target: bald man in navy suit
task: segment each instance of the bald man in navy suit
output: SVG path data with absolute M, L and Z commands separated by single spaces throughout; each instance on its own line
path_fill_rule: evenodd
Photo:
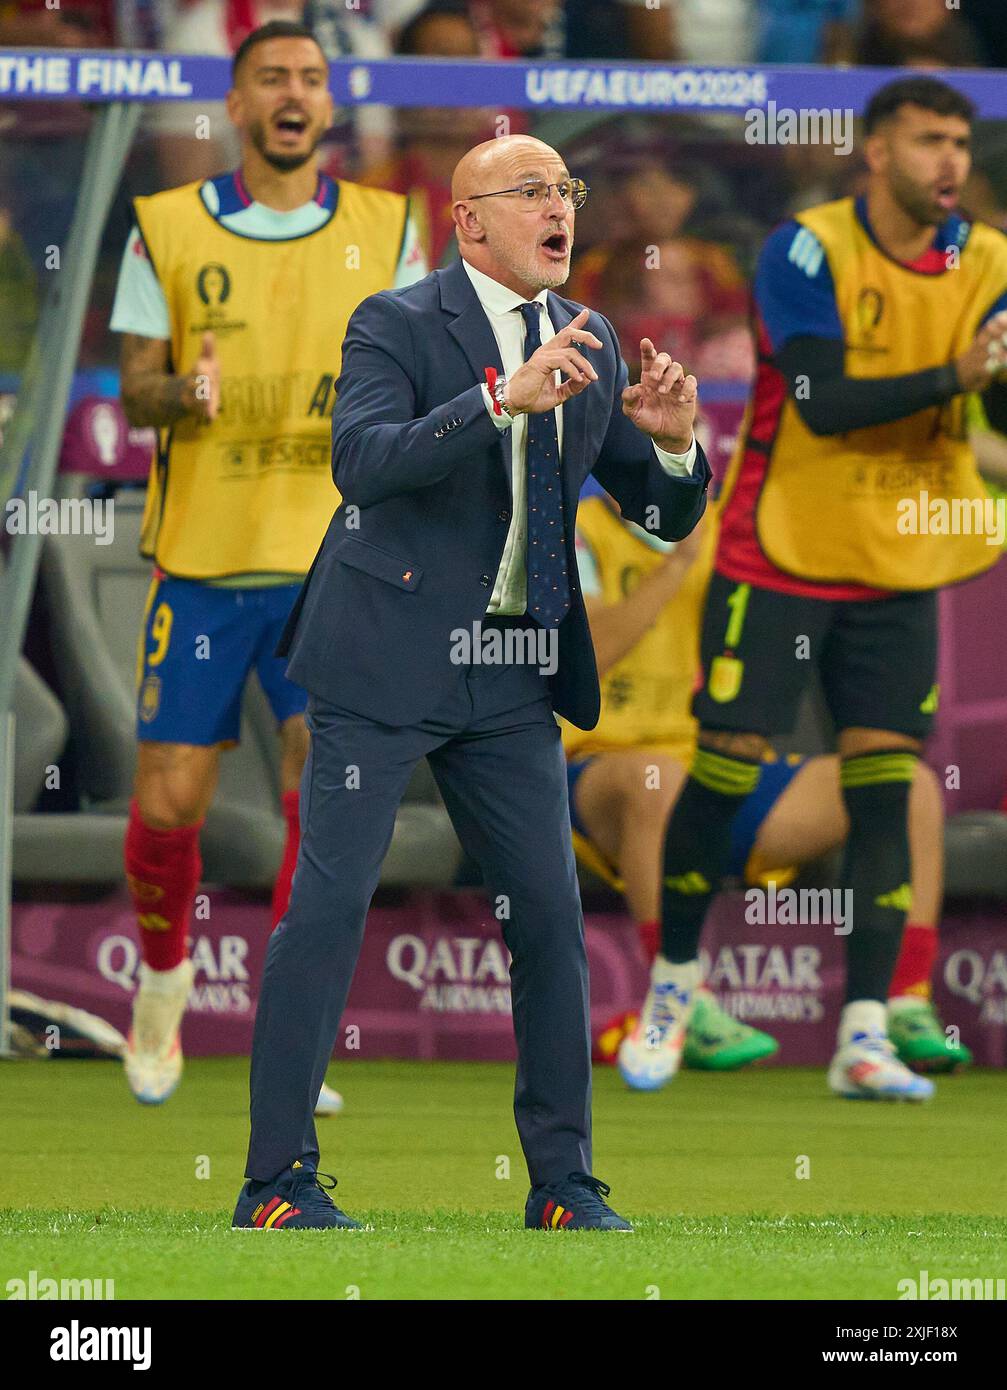
M 524 1223 L 533 1228 L 631 1230 L 606 1201 L 610 1189 L 591 1172 L 591 1080 L 587 965 L 560 736 L 554 713 L 590 729 L 599 715 L 599 685 L 574 554 L 575 507 L 589 472 L 619 502 L 623 515 L 668 541 L 687 536 L 703 513 L 710 471 L 693 434 L 697 381 L 646 339 L 640 345 L 642 380 L 632 387 L 610 322 L 555 293 L 568 277 L 576 211 L 588 191 L 550 146 L 524 135 L 486 142 L 462 158 L 452 184 L 460 261 L 406 289 L 365 299 L 348 323 L 333 421 L 332 474 L 342 498 L 288 624 L 279 652 L 290 655 L 289 677 L 307 689 L 311 748 L 301 791 L 302 842 L 288 911 L 271 938 L 259 1001 L 251 1069 L 251 1142 L 235 1226 L 278 1229 L 354 1226 L 320 1181 L 312 1108 L 335 1042 L 372 898 L 404 790 L 419 759 L 427 757 L 461 842 L 480 866 L 510 950 L 517 1065 L 514 1114 L 531 1178 Z

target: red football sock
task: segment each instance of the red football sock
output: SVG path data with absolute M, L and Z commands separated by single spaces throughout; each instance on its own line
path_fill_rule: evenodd
M 137 915 L 143 959 L 151 969 L 161 971 L 172 969 L 185 959 L 187 928 L 202 869 L 199 842 L 201 824 L 170 829 L 151 828 L 143 820 L 134 798 L 130 805 L 124 852 L 127 881 Z
M 287 835 L 283 858 L 275 881 L 272 899 L 272 928 L 275 928 L 286 911 L 288 905 L 294 871 L 296 864 L 300 840 L 299 817 L 299 793 L 296 789 L 283 793 L 281 798 L 283 811 L 287 826 Z
M 890 998 L 905 995 L 915 995 L 928 1000 L 931 994 L 931 977 L 937 956 L 938 934 L 934 926 L 908 923 L 904 929 L 900 950 L 891 984 L 888 992 Z
M 648 965 L 652 964 L 658 952 L 660 943 L 660 921 L 655 920 L 638 924 L 638 935 Z

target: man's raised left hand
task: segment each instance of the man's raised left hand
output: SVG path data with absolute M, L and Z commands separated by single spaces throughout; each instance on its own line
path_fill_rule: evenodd
M 697 402 L 697 382 L 694 376 L 685 374 L 683 367 L 666 353 L 658 353 L 651 339 L 645 338 L 640 343 L 641 381 L 622 392 L 622 410 L 637 428 L 651 437 L 656 445 L 670 453 L 686 453 L 693 441 L 693 425 Z

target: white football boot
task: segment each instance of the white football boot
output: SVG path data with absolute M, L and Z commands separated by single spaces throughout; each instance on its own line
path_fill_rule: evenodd
M 144 963 L 140 966 L 138 987 L 133 1002 L 132 1025 L 129 1032 L 124 1059 L 127 1081 L 134 1095 L 142 1104 L 162 1104 L 174 1091 L 181 1077 L 183 1061 L 180 1039 L 180 1026 L 194 978 L 194 968 L 191 960 L 187 958 L 168 971 L 154 971 Z
M 828 1070 L 828 1085 L 834 1093 L 844 1098 L 855 1099 L 923 1101 L 932 1097 L 935 1089 L 932 1081 L 913 1072 L 898 1059 L 895 1047 L 885 1031 L 885 1005 L 872 1001 L 855 1001 L 844 1008 L 840 1025 L 838 1047 Z
M 323 1083 L 321 1087 L 314 1111 L 315 1117 L 326 1116 L 332 1116 L 340 1114 L 344 1108 L 344 1100 L 341 1094 Z
M 633 1090 L 657 1091 L 671 1080 L 680 1067 L 687 1029 L 700 979 L 699 965 L 697 961 L 674 965 L 659 955 L 653 964 L 649 990 L 635 1028 L 620 1043 L 617 1066 L 624 1081 Z

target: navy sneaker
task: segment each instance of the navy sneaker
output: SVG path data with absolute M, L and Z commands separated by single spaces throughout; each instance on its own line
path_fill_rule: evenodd
M 607 1184 L 586 1172 L 573 1172 L 565 1179 L 532 1188 L 526 1201 L 525 1224 L 527 1228 L 556 1230 L 561 1229 L 592 1229 L 631 1232 L 633 1227 L 616 1213 L 605 1201 L 611 1190 Z
M 299 1160 L 268 1182 L 246 1182 L 239 1195 L 232 1222 L 232 1228 L 249 1229 L 313 1229 L 336 1228 L 360 1229 L 360 1225 L 335 1206 L 328 1193 L 338 1185 L 336 1179 L 327 1174 L 319 1174 L 315 1168 L 304 1165 Z M 322 1177 L 330 1178 L 330 1182 L 322 1184 Z

